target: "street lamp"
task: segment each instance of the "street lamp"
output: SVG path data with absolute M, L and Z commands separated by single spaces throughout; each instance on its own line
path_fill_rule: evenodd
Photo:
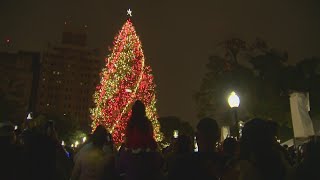
M 236 123 L 236 132 L 237 130 L 236 135 L 239 140 L 239 125 L 237 113 L 237 108 L 239 107 L 240 103 L 240 99 L 234 91 L 233 90 L 229 96 L 228 101 L 229 106 L 231 107 L 234 114 L 234 118 Z
M 235 108 L 239 107 L 240 103 L 240 99 L 234 91 L 229 95 L 228 101 L 229 105 L 231 108 Z

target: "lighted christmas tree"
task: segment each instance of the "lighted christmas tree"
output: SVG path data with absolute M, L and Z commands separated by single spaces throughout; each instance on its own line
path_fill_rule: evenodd
M 157 141 L 161 141 L 162 136 L 157 118 L 155 86 L 154 80 L 150 66 L 146 65 L 141 43 L 133 25 L 130 19 L 128 19 L 123 26 L 119 34 L 115 37 L 114 46 L 111 53 L 106 60 L 106 65 L 101 74 L 101 80 L 94 95 L 95 108 L 91 109 L 92 125 L 93 130 L 100 124 L 105 126 L 112 134 L 114 142 L 118 145 L 124 140 L 125 130 L 128 121 L 130 117 L 132 104 L 137 100 L 141 100 L 145 104 L 147 117 L 149 118 L 153 125 L 155 137 Z

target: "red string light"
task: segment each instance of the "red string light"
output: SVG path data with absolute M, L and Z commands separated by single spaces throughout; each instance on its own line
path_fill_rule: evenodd
M 113 50 L 106 60 L 107 63 L 101 74 L 101 79 L 100 83 L 97 87 L 94 96 L 95 108 L 91 109 L 92 125 L 93 131 L 98 125 L 102 124 L 112 133 L 114 142 L 119 146 L 124 140 L 125 129 L 131 113 L 131 107 L 134 102 L 139 99 L 145 104 L 147 115 L 153 124 L 155 137 L 157 141 L 161 141 L 162 137 L 159 124 L 157 120 L 158 117 L 155 105 L 156 104 L 155 85 L 150 66 L 145 65 L 145 61 L 141 43 L 138 36 L 131 21 L 127 20 L 117 36 L 115 37 Z

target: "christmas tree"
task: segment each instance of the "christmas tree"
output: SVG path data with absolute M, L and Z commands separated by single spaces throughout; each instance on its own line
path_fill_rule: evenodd
M 124 141 L 125 129 L 131 114 L 131 107 L 136 100 L 140 100 L 145 104 L 147 116 L 153 124 L 155 139 L 161 142 L 162 136 L 157 118 L 155 86 L 154 80 L 150 66 L 146 65 L 141 43 L 133 25 L 130 19 L 128 19 L 123 26 L 119 34 L 115 37 L 113 50 L 106 60 L 106 65 L 102 70 L 100 83 L 97 87 L 94 96 L 95 108 L 91 109 L 92 125 L 93 130 L 100 124 L 105 126 L 112 134 L 114 142 L 118 145 Z

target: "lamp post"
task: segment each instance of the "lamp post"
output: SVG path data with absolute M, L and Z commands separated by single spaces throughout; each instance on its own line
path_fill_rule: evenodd
M 240 103 L 240 99 L 234 91 L 229 95 L 228 102 L 228 103 L 232 110 L 234 115 L 234 117 L 236 124 L 236 134 L 238 140 L 239 138 L 239 125 L 237 111 L 238 106 L 239 108 Z

